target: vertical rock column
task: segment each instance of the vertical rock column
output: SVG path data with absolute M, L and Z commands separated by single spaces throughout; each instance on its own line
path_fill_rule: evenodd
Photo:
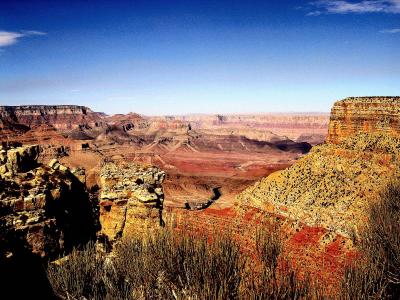
M 100 212 L 101 234 L 111 242 L 123 236 L 133 234 L 143 234 L 149 229 L 158 227 L 163 225 L 162 213 L 164 197 L 162 183 L 166 174 L 156 167 L 131 164 L 117 165 L 113 163 L 106 163 L 101 170 L 100 179 L 101 186 L 100 201 Z

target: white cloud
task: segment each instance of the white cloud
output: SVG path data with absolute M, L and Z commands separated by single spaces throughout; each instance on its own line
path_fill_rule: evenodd
M 0 31 L 0 47 L 5 47 L 10 46 L 18 42 L 19 39 L 24 37 L 36 35 L 46 35 L 46 33 L 39 31 L 30 30 L 28 31 L 21 31 L 17 32 L 5 31 Z
M 386 29 L 379 31 L 382 33 L 393 34 L 400 33 L 400 28 L 394 28 L 392 29 Z
M 19 38 L 23 36 L 24 35 L 20 33 L 12 32 L 0 31 L 0 47 L 3 47 L 12 45 L 16 43 Z
M 38 35 L 42 36 L 43 35 L 47 35 L 47 33 L 39 31 L 33 30 L 22 30 L 21 33 L 23 33 L 25 35 Z
M 315 16 L 323 14 L 348 14 L 352 13 L 356 14 L 375 13 L 387 13 L 396 14 L 400 13 L 400 0 L 371 0 L 355 1 L 333 0 L 317 0 L 319 1 L 310 2 L 308 9 L 312 10 L 306 15 L 311 16 Z

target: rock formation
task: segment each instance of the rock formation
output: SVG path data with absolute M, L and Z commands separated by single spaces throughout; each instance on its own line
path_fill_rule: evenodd
M 332 109 L 329 126 L 329 131 L 327 141 L 331 143 L 338 143 L 344 139 L 357 133 L 358 132 L 381 132 L 387 134 L 393 134 L 398 135 L 400 132 L 400 97 L 350 97 L 335 103 Z
M 83 106 L 69 105 L 30 105 L 28 106 L 0 106 L 0 119 L 11 124 L 19 124 L 31 128 L 46 124 L 51 125 L 58 129 L 68 130 L 81 127 L 96 126 L 97 119 L 104 115 L 92 111 L 92 110 Z
M 89 240 L 95 234 L 93 210 L 86 191 L 85 185 L 72 174 L 69 169 L 55 161 L 49 166 L 37 164 L 39 145 L 16 147 L 18 148 L 1 147 L 0 152 L 0 224 L 1 228 L 0 247 L 0 261 L 6 261 L 20 256 L 26 252 L 44 258 L 55 258 L 74 247 Z
M 54 157 L 67 166 L 85 167 L 88 187 L 99 185 L 99 176 L 102 160 L 125 161 L 155 165 L 168 172 L 169 176 L 164 184 L 165 190 L 166 205 L 182 207 L 186 201 L 202 205 L 207 202 L 213 188 L 220 187 L 222 194 L 217 203 L 231 205 L 235 195 L 251 184 L 274 171 L 290 166 L 297 159 L 309 151 L 311 143 L 316 144 L 324 140 L 326 134 L 328 117 L 323 114 L 286 114 L 228 115 L 203 115 L 148 117 L 132 113 L 109 116 L 92 111 L 88 108 L 80 106 L 33 106 L 0 106 L 0 141 L 16 141 L 25 144 L 39 144 L 41 149 L 39 162 L 47 163 Z
M 180 120 L 189 123 L 194 130 L 211 130 L 218 131 L 225 128 L 236 130 L 241 130 L 243 134 L 246 130 L 248 135 L 252 135 L 254 131 L 271 132 L 277 135 L 286 137 L 293 140 L 297 140 L 302 137 L 301 141 L 311 142 L 309 140 L 305 140 L 304 137 L 312 137 L 315 144 L 323 142 L 327 132 L 327 128 L 329 120 L 329 114 L 321 113 L 264 113 L 266 114 L 240 115 L 242 114 L 230 115 L 197 115 L 177 116 L 171 117 L 175 120 Z
M 101 170 L 100 179 L 101 186 L 100 199 L 100 214 L 101 232 L 111 243 L 120 237 L 131 234 L 144 233 L 149 228 L 154 227 L 163 226 L 162 212 L 164 197 L 162 186 L 165 174 L 156 167 L 127 164 L 119 165 L 110 162 L 105 164 Z
M 288 169 L 274 173 L 246 190 L 238 197 L 241 207 L 252 207 L 272 212 L 294 220 L 299 220 L 310 226 L 322 227 L 348 237 L 354 236 L 367 220 L 367 214 L 368 204 L 378 199 L 380 191 L 386 187 L 391 180 L 399 176 L 400 168 L 399 158 L 400 150 L 400 136 L 391 134 L 396 132 L 396 111 L 400 111 L 400 98 L 376 97 L 378 98 L 349 98 L 335 103 L 332 113 L 328 143 L 324 145 L 314 147 L 309 154 L 305 156 Z
M 238 198 L 245 207 L 247 205 L 273 212 L 291 219 L 300 220 L 311 226 L 321 226 L 350 238 L 366 220 L 367 216 L 368 203 L 377 199 L 381 190 L 386 187 L 391 179 L 399 176 L 400 165 L 399 158 L 400 138 L 391 138 L 381 133 L 369 134 L 361 133 L 356 136 L 350 137 L 337 144 L 327 144 L 314 147 L 311 152 L 289 168 L 272 174 L 244 192 Z

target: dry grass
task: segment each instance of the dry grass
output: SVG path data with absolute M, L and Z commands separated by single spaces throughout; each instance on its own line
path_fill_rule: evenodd
M 283 243 L 277 227 L 274 226 L 267 231 L 258 231 L 256 235 L 256 250 L 257 260 L 256 267 L 253 262 L 248 270 L 248 274 L 244 277 L 243 284 L 241 291 L 241 299 L 319 299 L 320 290 L 313 286 L 309 277 L 302 278 L 297 274 L 296 270 L 287 259 L 281 257 L 281 253 L 283 249 Z
M 382 194 L 380 200 L 372 204 L 370 208 L 369 223 L 366 229 L 362 234 L 359 247 L 362 256 L 361 260 L 354 265 L 348 267 L 345 273 L 342 284 L 342 299 L 398 299 L 400 292 L 400 183 L 392 183 Z
M 76 249 L 62 265 L 49 265 L 48 276 L 56 294 L 65 299 L 79 299 L 83 296 L 87 299 L 303 299 L 310 295 L 310 285 L 308 280 L 299 280 L 295 271 L 286 264 L 284 269 L 279 269 L 278 258 L 283 245 L 277 235 L 262 232 L 257 235 L 257 256 L 252 258 L 241 255 L 239 244 L 230 234 L 218 234 L 219 238 L 210 241 L 209 237 L 197 234 L 181 233 L 166 228 L 155 232 L 144 239 L 133 237 L 125 239 L 115 246 L 112 256 L 107 257 L 96 251 L 94 244 L 90 244 L 80 251 Z
M 175 231 L 168 227 L 149 234 L 143 239 L 136 237 L 126 238 L 116 245 L 111 256 L 95 250 L 95 244 L 91 243 L 81 250 L 74 250 L 65 262 L 60 265 L 49 264 L 48 277 L 56 294 L 63 299 L 301 299 L 324 299 L 325 291 L 315 280 L 306 275 L 300 277 L 289 261 L 281 256 L 283 246 L 277 227 L 257 232 L 254 255 L 243 255 L 237 241 L 229 234 L 214 233 L 211 243 L 209 236 Z M 400 291 L 400 185 L 391 185 L 382 195 L 382 199 L 371 206 L 369 225 L 363 234 L 359 246 L 362 257 L 357 262 L 346 269 L 339 289 L 335 298 L 344 299 L 396 299 Z

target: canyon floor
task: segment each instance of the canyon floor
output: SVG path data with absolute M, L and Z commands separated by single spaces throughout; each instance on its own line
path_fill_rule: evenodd
M 43 148 L 42 161 L 47 162 L 56 157 L 64 164 L 71 167 L 82 167 L 86 169 L 87 183 L 89 188 L 99 183 L 98 175 L 102 164 L 107 161 L 115 161 L 136 162 L 158 166 L 168 174 L 164 183 L 165 206 L 182 208 L 188 204 L 194 209 L 214 198 L 214 208 L 225 208 L 233 205 L 233 197 L 260 179 L 277 170 L 287 168 L 310 150 L 311 146 L 323 142 L 327 133 L 329 114 L 266 114 L 244 115 L 199 115 L 156 117 L 148 117 L 131 113 L 124 115 L 107 116 L 101 113 L 94 113 L 90 109 L 71 106 L 17 108 L 12 112 L 4 110 L 1 123 L 0 140 L 21 142 L 25 144 L 40 144 Z

